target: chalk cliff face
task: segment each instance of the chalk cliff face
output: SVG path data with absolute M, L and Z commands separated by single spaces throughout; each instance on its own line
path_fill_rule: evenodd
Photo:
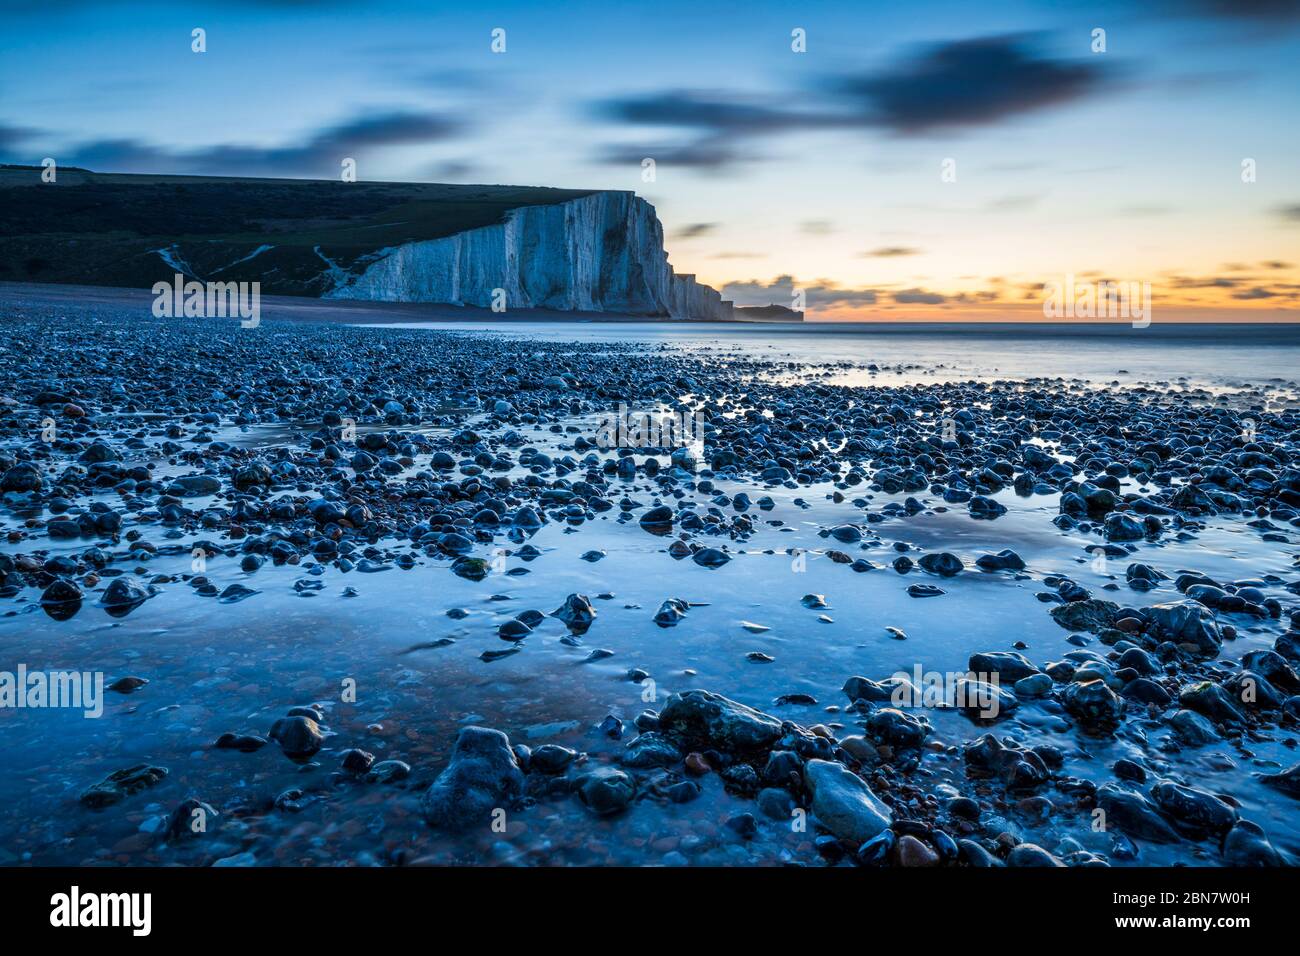
M 650 205 L 629 191 L 603 191 L 562 203 L 521 207 L 506 212 L 503 222 L 437 239 L 405 243 L 381 251 L 360 274 L 344 275 L 325 298 L 452 303 L 492 308 L 496 289 L 503 290 L 505 309 L 528 308 L 611 312 L 679 319 L 731 320 L 732 308 L 716 290 L 696 282 L 693 275 L 676 275 L 666 259 L 662 226 Z

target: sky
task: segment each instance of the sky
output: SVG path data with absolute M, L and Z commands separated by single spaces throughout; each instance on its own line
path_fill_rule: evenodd
M 0 0 L 0 162 L 39 163 L 46 157 L 100 171 L 336 178 L 343 158 L 355 158 L 359 179 L 538 185 L 635 190 L 659 211 L 672 264 L 743 304 L 792 303 L 800 290 L 812 318 L 875 319 L 1041 317 L 1045 283 L 1149 282 L 1153 310 L 1181 320 L 1300 320 L 1300 0 L 1151 0 L 1147 3 L 1000 2 L 676 2 L 349 2 L 70 2 L 49 6 Z M 193 30 L 204 30 L 205 52 L 194 52 Z

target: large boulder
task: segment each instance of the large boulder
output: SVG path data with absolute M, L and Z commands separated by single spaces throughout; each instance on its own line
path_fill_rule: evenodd
M 579 799 L 590 811 L 598 816 L 611 816 L 626 809 L 635 795 L 635 783 L 630 775 L 614 767 L 599 767 L 580 777 L 575 783 Z
M 1245 820 L 1239 820 L 1226 836 L 1223 843 L 1223 855 L 1225 864 L 1235 867 L 1280 867 L 1286 865 L 1283 858 L 1268 840 L 1264 830 L 1255 823 Z
M 1177 602 L 1156 605 L 1145 610 L 1144 615 L 1159 631 L 1161 636 L 1176 643 L 1194 646 L 1199 653 L 1212 657 L 1218 655 L 1222 642 L 1220 630 L 1212 612 L 1196 601 L 1186 600 Z
M 1033 791 L 1050 780 L 1050 770 L 1041 755 L 1035 751 L 1024 748 L 1011 739 L 1000 740 L 991 734 L 986 734 L 964 747 L 963 757 L 968 772 L 972 777 L 981 778 L 991 777 L 1000 778 L 1011 791 Z
M 1131 837 L 1157 843 L 1177 843 L 1180 837 L 1161 815 L 1156 806 L 1142 794 L 1123 789 L 1112 783 L 1107 783 L 1097 791 L 1097 804 L 1104 814 L 1103 822 L 1106 829 L 1115 828 Z
M 1103 735 L 1113 733 L 1118 726 L 1123 712 L 1123 701 L 1101 679 L 1071 683 L 1062 694 L 1064 708 L 1079 721 L 1090 732 Z
M 1052 618 L 1061 626 L 1070 630 L 1078 630 L 1096 633 L 1102 630 L 1114 627 L 1120 608 L 1113 602 L 1095 599 L 1088 599 L 1055 606 L 1050 611 Z
M 449 764 L 430 786 L 422 798 L 421 809 L 426 822 L 435 827 L 457 829 L 490 824 L 492 810 L 514 804 L 523 792 L 524 778 L 506 734 L 490 728 L 470 726 L 461 729 Z
M 1233 827 L 1238 818 L 1237 810 L 1209 792 L 1169 781 L 1161 781 L 1152 788 L 1151 795 L 1153 800 L 1166 816 L 1173 820 L 1177 828 L 1195 838 L 1202 838 L 1209 835 L 1221 837 Z
M 882 708 L 872 712 L 867 718 L 866 729 L 868 736 L 877 741 L 901 749 L 919 748 L 932 729 L 926 718 L 909 714 L 894 708 Z
M 892 824 L 892 812 L 871 790 L 866 782 L 837 762 L 814 759 L 809 761 L 804 768 L 805 782 L 813 795 L 812 810 L 817 819 L 839 839 L 856 847 L 876 836 Z
M 1205 716 L 1217 724 L 1227 726 L 1237 726 L 1246 724 L 1245 716 L 1230 693 L 1221 686 L 1210 681 L 1201 681 L 1182 688 L 1179 694 L 1179 702 L 1182 707 Z
M 1039 669 L 1020 653 L 1008 651 L 991 651 L 973 654 L 969 659 L 968 665 L 970 671 L 978 675 L 998 674 L 1001 682 L 1012 684 L 1024 678 L 1039 673 Z
M 167 487 L 167 493 L 176 497 L 186 498 L 191 497 L 198 497 L 215 494 L 221 490 L 222 486 L 221 479 L 217 476 L 202 474 L 175 477 Z
M 270 738 L 279 742 L 285 755 L 295 760 L 304 761 L 315 755 L 322 747 L 325 739 L 317 720 L 299 714 L 282 718 L 276 721 L 269 734 Z
M 781 721 L 728 698 L 702 690 L 692 690 L 670 696 L 660 714 L 659 727 L 662 732 L 675 739 L 686 749 L 715 749 L 724 753 L 744 753 L 769 749 L 781 737 Z
M 1105 520 L 1104 527 L 1104 534 L 1108 541 L 1130 541 L 1141 540 L 1144 536 L 1143 525 L 1127 514 L 1115 512 L 1108 515 Z
M 552 612 L 552 616 L 562 621 L 573 632 L 577 634 L 585 633 L 591 626 L 598 613 L 589 598 L 585 595 L 575 593 L 569 595 L 561 607 Z
M 1265 784 L 1294 798 L 1300 799 L 1300 764 L 1296 764 L 1280 773 L 1259 775 L 1259 779 Z
M 923 555 L 918 562 L 921 568 L 929 573 L 944 577 L 950 577 L 959 574 L 964 568 L 962 561 L 954 555 L 948 552 L 939 552 Z
M 0 490 L 27 493 L 41 490 L 43 482 L 42 476 L 35 466 L 29 463 L 23 462 L 9 468 L 0 480 Z
M 627 745 L 620 761 L 626 766 L 641 769 L 669 766 L 680 761 L 683 756 L 675 744 L 660 732 L 648 731 L 641 734 Z

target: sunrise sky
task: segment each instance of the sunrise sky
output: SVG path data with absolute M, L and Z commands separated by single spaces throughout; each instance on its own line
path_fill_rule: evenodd
M 938 3 L 606 2 L 441 4 L 384 2 L 64 3 L 57 10 L 0 0 L 0 161 L 38 164 L 44 157 L 101 171 L 336 177 L 342 157 L 356 157 L 360 179 L 526 184 L 634 190 L 658 207 L 674 268 L 695 274 L 741 304 L 789 303 L 793 288 L 805 289 L 812 318 L 1041 317 L 1041 285 L 1064 277 L 1149 281 L 1155 306 L 1166 318 L 1300 321 L 1300 0 L 1155 0 L 1151 3 Z M 206 53 L 191 52 L 194 28 L 206 30 Z M 643 182 L 642 159 L 655 159 L 655 181 Z M 491 50 L 495 28 L 505 29 L 505 53 Z M 795 29 L 805 31 L 806 53 L 791 49 Z M 1094 52 L 1096 29 L 1105 30 L 1105 52 Z M 1249 159 L 1255 181 L 1242 180 Z

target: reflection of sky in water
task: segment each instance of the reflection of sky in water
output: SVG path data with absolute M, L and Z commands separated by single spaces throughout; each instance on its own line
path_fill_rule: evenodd
M 397 327 L 471 330 L 589 342 L 643 342 L 649 345 L 665 345 L 719 358 L 732 353 L 767 361 L 824 364 L 827 380 L 844 385 L 893 385 L 977 379 L 1058 378 L 1125 385 L 1163 383 L 1215 389 L 1253 385 L 1294 383 L 1300 363 L 1300 326 L 1225 326 L 1108 330 L 1103 334 L 1047 334 L 1022 331 L 983 333 L 970 328 L 957 332 L 945 330 L 900 331 L 898 326 L 841 327 L 784 325 L 719 326 L 690 323 L 579 323 L 514 322 L 482 323 L 472 322 L 397 323 Z M 874 375 L 860 369 L 837 368 L 839 363 L 880 366 L 883 370 Z

